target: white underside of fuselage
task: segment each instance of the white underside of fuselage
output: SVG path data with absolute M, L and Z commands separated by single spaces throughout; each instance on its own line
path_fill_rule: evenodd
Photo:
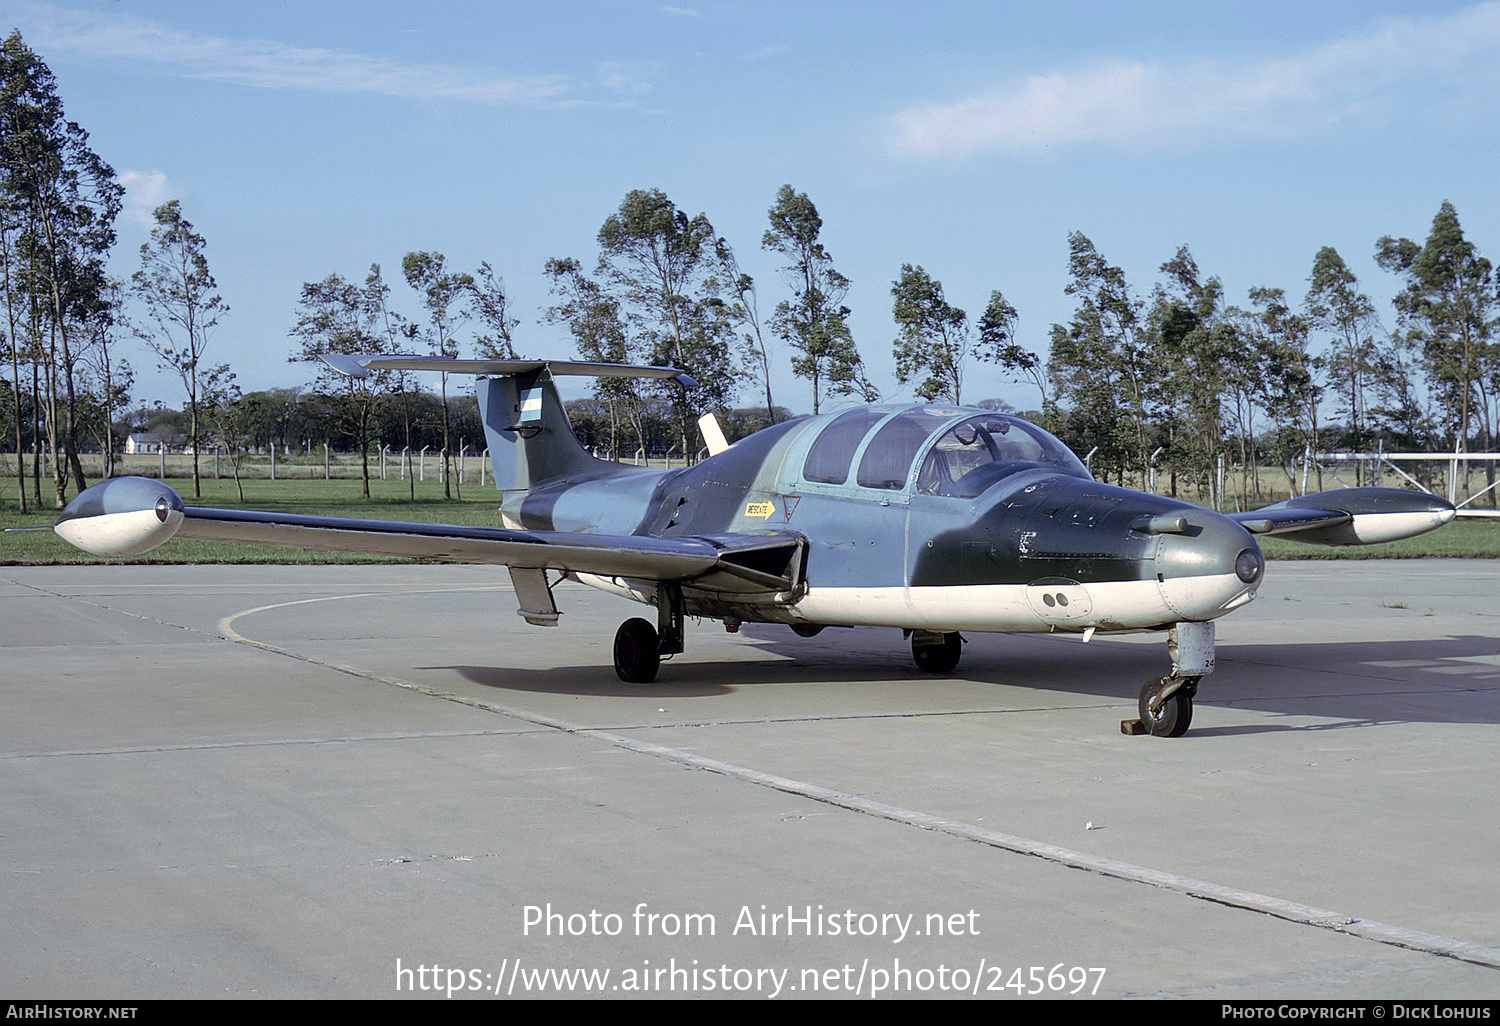
M 1082 584 L 1067 582 L 916 587 L 810 588 L 796 603 L 768 608 L 765 620 L 835 626 L 873 626 L 934 631 L 1027 632 L 1152 629 L 1186 621 L 1208 621 L 1249 603 L 1257 590 L 1231 573 L 1160 581 L 1151 580 Z M 577 574 L 580 582 L 639 602 L 655 602 L 655 587 L 647 583 Z
M 1169 582 L 1139 581 L 1082 584 L 980 585 L 917 587 L 811 589 L 793 608 L 806 622 L 845 626 L 885 626 L 939 631 L 1016 632 L 1067 630 L 1130 630 L 1164 626 L 1183 621 L 1210 620 L 1250 601 L 1256 592 L 1232 574 L 1178 579 Z

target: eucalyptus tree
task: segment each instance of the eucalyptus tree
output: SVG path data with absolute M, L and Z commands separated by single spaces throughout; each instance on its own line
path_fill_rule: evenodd
M 775 405 L 772 392 L 772 351 L 763 331 L 758 304 L 758 297 L 753 277 L 742 271 L 732 249 L 721 240 L 718 255 L 726 288 L 734 296 L 731 307 L 732 315 L 742 332 L 740 339 L 740 359 L 748 374 L 757 378 L 764 388 L 766 407 L 766 420 L 768 425 L 778 423 L 778 409 Z
M 375 405 L 390 388 L 389 372 L 373 372 L 364 377 L 354 377 L 337 372 L 321 359 L 334 354 L 352 355 L 381 352 L 382 346 L 363 289 L 335 273 L 320 281 L 303 284 L 298 306 L 298 318 L 290 333 L 301 342 L 301 349 L 291 357 L 293 362 L 313 362 L 319 369 L 315 389 L 335 397 L 334 411 L 342 429 L 355 438 L 360 448 L 363 497 L 370 498 L 369 444 L 372 438 L 371 425 Z
M 1121 481 L 1127 472 L 1145 470 L 1151 440 L 1149 418 L 1157 372 L 1146 335 L 1142 303 L 1128 285 L 1122 269 L 1109 264 L 1086 236 L 1077 231 L 1069 235 L 1069 283 L 1064 291 L 1079 304 L 1067 325 L 1052 325 L 1047 369 L 1060 405 L 1059 427 L 1073 446 L 1084 452 L 1096 446 L 1103 474 L 1113 471 Z
M 476 275 L 471 277 L 467 289 L 470 312 L 488 332 L 474 339 L 475 348 L 481 357 L 513 361 L 517 355 L 512 331 L 519 325 L 519 319 L 511 315 L 509 298 L 502 279 L 496 276 L 489 262 L 482 262 Z
M 1224 498 L 1218 494 L 1215 469 L 1227 435 L 1224 401 L 1256 373 L 1253 348 L 1244 345 L 1237 327 L 1225 310 L 1223 285 L 1217 277 L 1204 279 L 1187 246 L 1182 246 L 1160 269 L 1167 281 L 1156 289 L 1149 317 L 1150 338 L 1156 366 L 1165 370 L 1156 383 L 1160 402 L 1169 422 L 1173 449 L 1197 475 L 1201 492 L 1210 494 L 1218 507 Z
M 195 496 L 201 496 L 199 456 L 203 438 L 200 417 L 200 399 L 207 367 L 203 362 L 213 331 L 229 309 L 219 293 L 205 256 L 206 241 L 183 216 L 179 201 L 173 199 L 154 211 L 154 224 L 149 241 L 140 247 L 141 268 L 132 275 L 132 290 L 145 307 L 157 330 L 137 329 L 144 342 L 156 354 L 162 367 L 177 372 L 187 393 L 190 418 L 189 439 L 193 452 L 193 484 Z
M 434 354 L 452 357 L 459 356 L 459 346 L 456 330 L 469 319 L 470 313 L 459 305 L 475 284 L 472 275 L 447 271 L 445 258 L 440 252 L 412 251 L 403 258 L 403 274 L 409 286 L 418 292 L 428 313 L 428 327 L 420 333 Z M 451 419 L 446 389 L 447 373 L 439 375 L 442 418 L 443 478 L 445 498 L 451 499 L 453 492 L 451 440 Z
M 6 293 L 12 315 L 17 293 L 24 296 L 29 347 L 42 366 L 32 365 L 46 374 L 45 410 L 58 505 L 65 503 L 69 472 L 80 490 L 85 483 L 77 445 L 81 399 L 75 378 L 80 370 L 77 335 L 91 308 L 97 308 L 106 287 L 104 261 L 115 240 L 114 226 L 123 193 L 112 168 L 90 148 L 86 130 L 66 119 L 51 71 L 16 31 L 0 43 L 0 199 L 7 231 Z M 12 374 L 19 374 L 19 362 L 12 360 Z M 19 336 L 13 327 L 9 335 L 13 345 Z
M 994 363 L 1011 380 L 1031 384 L 1039 390 L 1042 413 L 1050 414 L 1052 405 L 1049 393 L 1049 384 L 1044 362 L 1037 354 L 1027 349 L 1016 341 L 1016 327 L 1019 315 L 1015 308 L 1008 302 L 999 290 L 991 292 L 990 299 L 977 326 L 977 339 L 972 353 L 980 361 Z
M 6 312 L 5 339 L 11 373 L 13 425 L 13 450 L 16 455 L 17 495 L 18 508 L 21 513 L 27 512 L 27 500 L 25 484 L 24 406 L 22 398 L 22 362 L 30 362 L 31 349 L 29 339 L 23 340 L 23 326 L 19 313 L 24 310 L 25 302 L 18 281 L 18 269 L 15 258 L 18 221 L 8 195 L 0 193 L 0 283 Z
M 1348 433 L 1347 444 L 1362 449 L 1370 440 L 1370 396 L 1377 373 L 1379 357 L 1376 340 L 1378 325 L 1373 302 L 1360 290 L 1358 280 L 1334 247 L 1322 247 L 1315 256 L 1304 306 L 1310 326 L 1331 337 L 1327 365 L 1331 390 L 1339 397 L 1338 412 L 1344 417 Z
M 243 458 L 251 428 L 254 407 L 247 404 L 234 374 L 227 364 L 220 364 L 206 370 L 203 381 L 202 401 L 205 417 L 217 439 L 223 445 L 228 458 L 239 501 L 244 502 L 242 471 Z
M 941 283 L 919 265 L 903 264 L 900 275 L 892 286 L 893 316 L 899 330 L 894 346 L 897 380 L 902 386 L 920 377 L 914 392 L 920 399 L 960 404 L 964 368 L 970 346 L 970 324 L 965 311 L 946 302 Z
M 739 374 L 732 356 L 735 317 L 723 299 L 725 288 L 718 255 L 724 245 L 704 213 L 689 217 L 659 189 L 630 191 L 617 210 L 606 218 L 596 237 L 601 252 L 593 275 L 601 290 L 617 302 L 630 354 L 647 362 L 677 366 L 699 381 L 699 388 L 685 391 L 673 386 L 655 386 L 674 407 L 683 453 L 690 453 L 689 433 L 691 416 L 731 405 L 737 391 Z
M 113 425 L 116 411 L 127 407 L 134 380 L 134 371 L 127 359 L 119 358 L 115 335 L 123 328 L 124 284 L 119 279 L 109 278 L 99 304 L 94 308 L 88 322 L 91 335 L 87 358 L 87 390 L 97 408 L 97 419 L 102 422 L 101 446 L 103 454 L 103 476 L 112 477 L 116 469 Z
M 770 226 L 763 236 L 762 247 L 787 259 L 780 272 L 793 295 L 777 305 L 771 320 L 772 329 L 797 352 L 792 361 L 793 374 L 809 381 L 812 388 L 812 412 L 817 415 L 822 400 L 829 395 L 857 395 L 871 402 L 878 397 L 865 375 L 863 363 L 848 325 L 850 309 L 842 303 L 852 283 L 833 267 L 832 258 L 820 240 L 823 221 L 809 196 L 783 184 L 769 213 Z
M 630 363 L 632 358 L 619 301 L 583 271 L 583 265 L 570 257 L 556 257 L 547 261 L 546 272 L 557 300 L 541 318 L 548 324 L 567 324 L 579 356 L 602 363 Z M 642 417 L 646 401 L 637 378 L 594 378 L 594 396 L 604 408 L 609 427 L 607 449 L 612 457 L 619 458 L 621 423 L 628 424 L 639 449 L 646 446 L 645 424 Z
M 1497 311 L 1496 281 L 1492 266 L 1464 236 L 1455 208 L 1445 200 L 1435 216 L 1426 243 L 1420 246 L 1408 239 L 1381 238 L 1375 255 L 1381 267 L 1403 277 L 1406 287 L 1394 299 L 1399 321 L 1409 342 L 1421 353 L 1429 381 L 1446 413 L 1456 451 L 1464 451 L 1473 443 L 1484 449 L 1494 449 L 1496 434 L 1496 389 L 1500 387 L 1500 347 L 1497 343 Z
M 1292 311 L 1281 288 L 1252 288 L 1249 293 L 1251 311 L 1233 311 L 1245 339 L 1255 348 L 1257 373 L 1250 380 L 1251 394 L 1274 424 L 1278 461 L 1287 473 L 1289 486 L 1294 488 L 1296 483 L 1292 468 L 1296 454 L 1319 449 L 1319 410 L 1324 392 L 1320 379 L 1327 361 L 1309 352 L 1310 325 L 1307 317 Z
M 373 335 L 382 341 L 377 349 L 394 355 L 404 352 L 419 330 L 401 314 L 389 307 L 390 288 L 385 282 L 380 264 L 373 262 L 366 276 L 361 293 L 362 310 Z M 398 370 L 386 373 L 389 383 L 388 396 L 393 396 L 401 414 L 403 457 L 407 462 L 402 475 L 408 482 L 409 498 L 415 502 L 415 476 L 411 473 L 410 456 L 413 440 L 414 393 L 419 390 L 412 372 Z

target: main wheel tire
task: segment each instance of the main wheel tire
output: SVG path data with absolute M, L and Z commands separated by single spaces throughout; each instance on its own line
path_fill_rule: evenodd
M 944 634 L 939 644 L 918 644 L 916 638 L 913 639 L 912 652 L 915 663 L 920 670 L 930 673 L 949 673 L 955 670 L 960 661 L 962 645 L 962 638 L 957 632 Z
M 813 638 L 825 629 L 825 625 L 817 624 L 804 624 L 800 623 L 791 625 L 791 630 L 800 637 L 805 638 Z
M 1159 737 L 1181 737 L 1189 730 L 1193 714 L 1193 693 L 1191 685 L 1184 686 L 1166 698 L 1153 711 L 1152 703 L 1166 685 L 1167 679 L 1156 679 L 1146 683 L 1141 692 L 1138 703 L 1139 718 L 1149 734 Z
M 614 658 L 616 674 L 622 682 L 634 684 L 647 684 L 655 680 L 660 664 L 659 637 L 656 629 L 647 619 L 633 618 L 623 623 L 618 630 L 614 642 Z

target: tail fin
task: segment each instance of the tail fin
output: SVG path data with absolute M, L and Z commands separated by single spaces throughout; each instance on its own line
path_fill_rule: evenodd
M 671 368 L 565 361 L 513 360 L 465 360 L 428 356 L 355 356 L 332 354 L 322 357 L 335 370 L 358 378 L 377 371 L 420 370 L 480 375 L 479 407 L 497 487 L 503 492 L 522 491 L 558 477 L 618 472 L 625 465 L 596 459 L 584 449 L 574 433 L 553 379 L 561 375 L 672 379 L 687 387 L 696 387 L 696 382 L 684 372 Z

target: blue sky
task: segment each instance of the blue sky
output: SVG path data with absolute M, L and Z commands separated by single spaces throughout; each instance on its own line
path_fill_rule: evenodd
M 705 212 L 758 282 L 763 314 L 785 295 L 775 260 L 758 246 L 776 189 L 788 182 L 817 203 L 835 265 L 850 278 L 854 336 L 883 392 L 910 396 L 894 383 L 890 286 L 904 262 L 922 264 L 973 317 L 998 287 L 1020 311 L 1019 340 L 1044 354 L 1051 323 L 1067 320 L 1067 233 L 1081 230 L 1145 297 L 1161 265 L 1183 243 L 1239 304 L 1252 286 L 1279 286 L 1300 300 L 1318 247 L 1336 246 L 1382 306 L 1396 285 L 1370 257 L 1382 234 L 1423 238 L 1441 201 L 1453 201 L 1469 237 L 1494 258 L 1500 235 L 1495 189 L 1500 3 L 1305 0 L 1250 3 L 950 0 L 925 4 L 739 0 L 393 3 L 377 0 L 233 4 L 134 0 L 0 3 L 0 26 L 17 29 L 53 70 L 67 109 L 129 188 L 114 271 L 130 274 L 154 204 L 175 197 L 202 234 L 229 313 L 213 338 L 211 359 L 232 364 L 245 390 L 311 381 L 312 371 L 286 363 L 301 283 L 383 264 L 398 308 L 419 317 L 418 299 L 398 281 L 401 255 L 414 249 L 440 250 L 458 270 L 487 261 L 503 276 L 521 323 L 518 347 L 530 355 L 573 356 L 565 333 L 537 322 L 550 300 L 542 268 L 547 257 L 573 256 L 592 266 L 597 229 L 630 189 L 659 187 L 689 213 Z M 1034 407 L 1036 394 L 971 365 L 964 399 L 996 396 Z M 180 387 L 138 352 L 138 398 L 181 402 Z M 777 401 L 805 411 L 808 387 L 791 379 L 783 346 Z

